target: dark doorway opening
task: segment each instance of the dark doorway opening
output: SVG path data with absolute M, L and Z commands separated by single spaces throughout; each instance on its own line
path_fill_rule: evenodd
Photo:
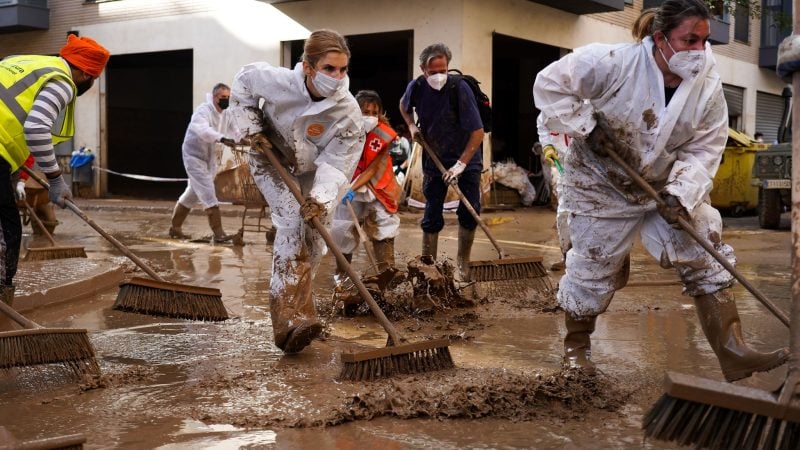
M 538 141 L 536 122 L 539 111 L 534 105 L 532 93 L 533 83 L 538 72 L 561 56 L 561 48 L 494 33 L 493 38 L 492 84 L 493 120 L 492 147 L 494 161 L 504 161 L 510 158 L 518 165 L 536 173 L 541 168 L 539 161 L 531 152 L 534 143 Z
M 366 89 L 375 90 L 380 95 L 392 126 L 404 123 L 398 110 L 399 100 L 412 76 L 413 46 L 413 30 L 346 36 L 351 51 L 352 57 L 349 63 L 350 90 L 354 95 L 360 90 Z M 300 60 L 303 50 L 303 40 L 289 42 L 290 58 L 293 64 Z
M 188 50 L 171 51 L 111 56 L 106 71 L 107 95 L 107 129 L 108 145 L 107 168 L 116 172 L 168 178 L 186 178 L 181 153 L 183 138 L 193 110 L 192 97 L 192 70 L 193 50 Z M 108 174 L 108 195 L 158 199 L 174 199 L 185 189 L 186 183 L 145 181 Z

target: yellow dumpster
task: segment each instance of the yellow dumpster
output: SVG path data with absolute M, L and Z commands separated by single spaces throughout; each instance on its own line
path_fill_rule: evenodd
M 729 128 L 728 141 L 717 173 L 713 181 L 714 185 L 710 194 L 711 204 L 718 209 L 727 210 L 731 215 L 738 216 L 755 209 L 758 203 L 758 186 L 753 186 L 751 182 L 753 166 L 755 162 L 757 152 L 768 149 L 768 144 L 756 143 L 746 135 Z

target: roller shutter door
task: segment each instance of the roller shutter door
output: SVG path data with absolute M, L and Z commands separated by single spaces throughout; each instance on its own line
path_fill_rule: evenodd
M 783 112 L 783 100 L 782 96 L 761 92 L 757 92 L 756 117 L 756 132 L 764 133 L 764 143 L 771 143 L 776 140 Z
M 728 115 L 738 117 L 742 115 L 743 107 L 744 88 L 725 84 L 723 84 L 723 89 L 728 111 Z

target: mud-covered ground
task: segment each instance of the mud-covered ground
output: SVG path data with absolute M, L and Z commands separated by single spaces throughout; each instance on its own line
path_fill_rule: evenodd
M 87 437 L 86 448 L 566 448 L 671 448 L 663 443 L 645 441 L 639 428 L 643 413 L 661 394 L 661 382 L 665 369 L 722 380 L 716 360 L 699 327 L 690 298 L 681 297 L 675 274 L 659 268 L 638 244 L 633 251 L 630 286 L 618 292 L 608 312 L 600 318 L 593 339 L 593 356 L 601 372 L 597 378 L 560 370 L 564 317 L 540 283 L 526 282 L 456 286 L 466 302 L 422 301 L 393 308 L 390 315 L 400 333 L 410 341 L 448 337 L 456 369 L 369 382 L 340 381 L 340 353 L 385 345 L 386 333 L 368 314 L 344 314 L 333 294 L 333 256 L 326 256 L 315 281 L 318 305 L 326 324 L 325 337 L 297 355 L 285 356 L 272 344 L 267 298 L 271 253 L 262 233 L 247 232 L 245 248 L 166 240 L 170 204 L 155 202 L 147 207 L 129 208 L 140 204 L 101 201 L 83 204 L 90 216 L 147 261 L 168 281 L 218 288 L 233 318 L 223 323 L 203 323 L 153 317 L 111 310 L 117 290 L 33 311 L 29 317 L 45 326 L 87 328 L 103 373 L 78 380 L 56 366 L 12 370 L 0 374 L 0 425 L 21 441 L 80 432 Z M 790 233 L 759 230 L 754 217 L 727 219 L 723 238 L 737 250 L 738 266 L 772 300 L 788 311 L 790 278 Z M 514 257 L 541 255 L 547 267 L 560 258 L 551 211 L 536 208 L 485 213 L 501 245 Z M 754 348 L 767 349 L 786 344 L 789 333 L 741 286 L 735 287 L 746 335 Z M 120 254 L 67 212 L 59 212 L 58 241 L 86 247 L 91 259 Z M 417 255 L 421 236 L 417 212 L 404 212 L 397 260 L 407 262 Z M 452 213 L 440 238 L 440 257 L 455 256 L 457 227 Z M 786 371 L 782 368 L 738 383 L 772 390 L 779 385 Z M 478 233 L 472 259 L 492 259 L 497 257 L 488 239 Z M 191 215 L 184 230 L 197 235 L 208 234 L 204 216 Z M 228 215 L 223 220 L 229 233 L 239 228 L 241 219 Z M 354 264 L 366 269 L 364 251 L 357 253 Z M 561 273 L 551 273 L 554 284 Z

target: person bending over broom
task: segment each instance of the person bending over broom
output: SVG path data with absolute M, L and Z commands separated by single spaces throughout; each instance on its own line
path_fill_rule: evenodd
M 110 57 L 109 51 L 90 38 L 69 35 L 67 42 L 59 51 L 59 56 L 25 55 L 8 57 L 0 61 L 0 83 L 5 94 L 0 97 L 0 183 L 0 225 L 3 243 L 0 247 L 0 281 L 2 285 L 2 300 L 11 306 L 14 295 L 13 279 L 16 273 L 21 241 L 21 223 L 13 188 L 12 178 L 31 153 L 50 184 L 49 201 L 64 208 L 66 199 L 71 199 L 70 188 L 64 180 L 54 152 L 53 145 L 70 139 L 75 134 L 74 113 L 76 98 L 86 92 L 103 71 Z

